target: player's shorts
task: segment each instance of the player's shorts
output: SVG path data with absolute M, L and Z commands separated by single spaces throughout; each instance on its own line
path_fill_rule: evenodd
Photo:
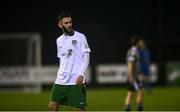
M 128 80 L 128 89 L 129 91 L 133 91 L 134 92 L 139 90 L 143 88 L 143 83 L 141 82 L 137 79 L 136 80 L 134 83 L 130 83 Z
M 51 95 L 50 100 L 59 104 L 64 105 L 68 105 L 74 107 L 85 107 L 86 105 L 86 86 L 85 84 L 79 85 L 62 85 L 54 84 L 52 89 L 51 91 Z

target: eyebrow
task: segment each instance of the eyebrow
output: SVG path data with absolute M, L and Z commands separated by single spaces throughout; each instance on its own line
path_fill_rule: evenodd
M 67 21 L 69 22 L 64 22 L 67 23 L 72 23 L 72 21 Z

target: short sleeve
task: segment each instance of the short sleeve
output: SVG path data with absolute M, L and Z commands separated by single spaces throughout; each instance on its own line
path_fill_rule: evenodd
M 129 52 L 128 55 L 128 61 L 132 61 L 132 62 L 136 61 L 136 54 L 133 50 L 132 52 Z
M 87 42 L 86 36 L 84 36 L 82 37 L 81 46 L 81 52 L 82 54 L 88 52 L 88 53 L 91 52 L 90 48 Z

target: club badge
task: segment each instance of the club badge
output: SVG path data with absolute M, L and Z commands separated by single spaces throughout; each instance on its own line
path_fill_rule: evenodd
M 72 40 L 72 44 L 74 47 L 77 43 L 77 40 Z

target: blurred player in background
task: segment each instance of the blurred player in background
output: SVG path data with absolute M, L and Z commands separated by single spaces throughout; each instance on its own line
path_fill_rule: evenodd
M 143 109 L 143 99 L 144 93 L 143 86 L 139 79 L 139 55 L 138 51 L 143 45 L 143 40 L 140 36 L 136 36 L 131 39 L 131 41 L 132 47 L 130 49 L 127 54 L 127 59 L 128 75 L 128 91 L 125 101 L 125 109 L 126 111 L 130 111 L 131 109 L 131 102 L 134 94 L 137 93 L 136 101 L 137 103 L 137 109 L 138 111 L 142 111 Z
M 150 53 L 146 46 L 146 42 L 144 40 L 142 43 L 141 49 L 139 51 L 139 56 L 140 62 L 139 66 L 141 77 L 142 75 L 141 79 L 142 78 L 141 80 L 143 80 L 145 89 L 146 89 L 148 93 L 151 93 L 151 89 L 150 74 L 151 76 L 150 71 Z
M 85 110 L 86 102 L 86 96 L 85 73 L 88 68 L 89 63 L 90 59 L 89 60 L 90 50 L 85 35 L 74 30 L 72 26 L 72 19 L 70 14 L 68 13 L 63 13 L 58 16 L 58 27 L 62 29 L 63 33 L 60 37 L 58 37 L 56 41 L 57 47 L 57 56 L 59 59 L 59 69 L 57 73 L 57 77 L 51 91 L 51 96 L 49 104 L 49 110 L 52 111 L 57 111 L 59 105 L 66 105 L 74 107 L 76 107 L 77 111 L 83 111 Z

